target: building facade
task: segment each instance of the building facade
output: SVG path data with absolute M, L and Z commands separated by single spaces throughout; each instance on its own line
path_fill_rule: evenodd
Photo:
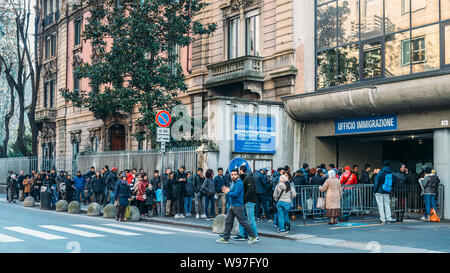
M 301 124 L 299 159 L 295 164 L 307 162 L 315 166 L 322 163 L 334 163 L 340 167 L 357 164 L 362 168 L 367 163 L 378 169 L 384 160 L 390 159 L 394 169 L 401 163 L 405 163 L 410 172 L 421 173 L 425 165 L 433 167 L 437 172 L 448 194 L 450 185 L 450 127 L 449 123 L 450 115 L 450 34 L 450 0 L 316 0 L 312 1 L 298 1 L 302 7 L 297 17 L 304 18 L 304 28 L 300 35 L 313 34 L 305 36 L 305 67 L 311 68 L 308 75 L 299 69 L 299 73 L 304 75 L 304 88 L 296 87 L 297 94 L 283 97 L 286 109 L 292 117 Z M 450 218 L 450 210 L 446 209 L 445 218 Z M 445 207 L 450 207 L 450 202 L 446 201 Z
M 377 168 L 388 158 L 394 163 L 406 163 L 410 171 L 420 173 L 425 165 L 435 167 L 448 194 L 450 187 L 450 41 L 450 0 L 208 0 L 209 5 L 196 18 L 203 23 L 217 23 L 217 31 L 210 37 L 195 37 L 193 45 L 178 50 L 188 86 L 188 92 L 178 95 L 190 116 L 205 123 L 203 128 L 195 137 L 209 143 L 198 150 L 200 157 L 199 165 L 205 168 L 227 167 L 232 158 L 242 157 L 249 161 L 252 169 L 264 168 L 272 169 L 289 164 L 294 171 L 306 162 L 311 166 L 333 163 L 340 167 L 357 164 L 361 167 L 368 163 Z M 137 150 L 150 148 L 150 143 L 137 141 L 134 135 L 142 130 L 134 125 L 139 111 L 117 115 L 104 122 L 96 119 L 88 110 L 75 108 L 55 91 L 61 88 L 87 88 L 87 81 L 73 78 L 73 69 L 83 61 L 90 61 L 96 55 L 90 50 L 89 42 L 79 38 L 88 15 L 87 8 L 67 4 L 64 0 L 42 0 L 46 19 L 40 36 L 44 62 L 37 114 L 37 120 L 41 123 L 40 156 L 71 159 L 77 154 L 88 151 Z M 174 123 L 172 133 L 178 127 Z M 448 209 L 445 218 L 450 218 Z

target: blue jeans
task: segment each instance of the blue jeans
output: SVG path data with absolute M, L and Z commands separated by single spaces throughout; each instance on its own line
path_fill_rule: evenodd
M 285 231 L 285 227 L 287 222 L 288 222 L 289 216 L 289 210 L 291 205 L 289 202 L 279 201 L 276 206 L 277 207 L 278 221 L 279 219 L 278 225 L 278 229 L 281 231 Z
M 192 205 L 193 196 L 186 196 L 184 197 L 184 201 L 185 213 L 188 214 L 186 213 L 191 213 Z
M 259 236 L 257 234 L 257 230 L 255 218 L 255 208 L 256 204 L 251 202 L 247 202 L 246 204 L 245 202 L 244 218 L 247 217 L 247 219 L 255 234 L 255 236 Z M 239 236 L 244 237 L 248 237 L 248 233 L 247 232 L 242 225 L 239 224 Z
M 110 193 L 110 204 L 114 204 L 114 191 L 113 191 L 111 192 Z
M 431 215 L 431 207 L 432 209 L 433 207 L 437 214 L 436 207 L 436 195 L 434 194 L 424 194 L 423 197 L 424 197 L 425 207 L 425 215 Z
M 343 190 L 343 215 L 344 217 L 348 217 L 350 214 L 351 207 L 351 203 L 353 198 L 353 193 L 354 193 L 353 189 L 346 189 L 348 190 Z
M 81 195 L 83 200 L 85 199 L 84 190 L 85 189 L 80 189 L 76 188 L 76 199 L 78 202 L 82 202 L 80 200 L 80 193 Z
M 214 204 L 215 204 L 214 195 L 210 196 L 205 196 L 205 208 L 204 208 L 206 216 L 209 218 L 211 217 L 215 217 Z M 208 213 L 208 208 L 210 208 L 210 213 Z

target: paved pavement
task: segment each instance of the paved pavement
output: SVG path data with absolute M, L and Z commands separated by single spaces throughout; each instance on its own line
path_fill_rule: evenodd
M 325 253 L 352 252 L 378 252 L 401 253 L 450 252 L 450 222 L 426 223 L 412 219 L 406 219 L 404 223 L 385 225 L 379 224 L 376 218 L 367 218 L 363 220 L 359 217 L 351 218 L 349 222 L 341 223 L 333 226 L 326 224 L 326 218 L 322 222 L 309 220 L 306 226 L 302 220 L 291 221 L 291 231 L 287 236 L 277 233 L 272 222 L 261 221 L 257 223 L 261 241 L 254 245 L 233 241 L 228 245 L 219 245 L 214 241 L 220 236 L 211 232 L 212 221 L 190 217 L 178 220 L 171 217 L 143 217 L 140 222 L 119 223 L 112 219 L 105 219 L 101 217 L 90 217 L 85 214 L 74 215 L 52 211 L 44 211 L 37 208 L 25 208 L 20 204 L 9 204 L 0 195 L 0 247 L 0 252 L 64 252 L 77 251 L 79 246 L 81 252 L 121 252 L 194 252 L 268 252 L 272 253 L 289 252 Z M 87 206 L 82 206 L 82 210 L 86 210 Z

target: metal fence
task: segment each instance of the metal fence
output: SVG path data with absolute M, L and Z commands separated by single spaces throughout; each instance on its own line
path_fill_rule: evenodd
M 373 212 L 378 212 L 378 208 L 373 190 L 373 185 L 355 185 L 343 187 L 343 191 L 341 197 L 341 216 L 348 215 L 358 215 L 362 217 Z M 390 194 L 391 206 L 391 211 L 394 217 L 394 213 L 423 212 L 425 208 L 421 187 L 418 185 L 416 186 L 407 186 L 395 187 Z M 326 198 L 326 193 L 320 192 L 318 186 L 296 186 L 297 197 L 293 200 L 291 212 L 303 215 L 304 224 L 306 224 L 306 217 L 323 217 L 325 214 L 325 210 L 317 208 L 317 201 L 319 197 Z M 436 203 L 437 214 L 442 218 L 444 214 L 444 185 L 440 184 Z
M 0 158 L 0 184 L 4 184 L 9 171 L 14 171 L 12 172 L 19 173 L 20 171 L 24 171 L 24 173 L 31 173 L 32 170 L 48 170 L 53 169 L 66 171 L 70 173 L 74 172 L 77 163 L 75 160 L 57 159 L 48 159 L 33 157 L 14 157 L 10 158 Z
M 161 170 L 162 156 L 161 152 L 157 150 L 151 150 L 147 151 L 135 151 L 113 152 L 106 152 L 80 156 L 77 157 L 77 168 L 83 172 L 89 170 L 92 165 L 97 169 L 100 169 L 106 165 L 110 168 L 115 167 L 120 170 L 136 168 L 137 169 L 143 168 L 142 169 L 147 172 L 152 172 L 155 170 Z M 197 154 L 195 151 L 198 147 L 185 147 L 181 148 L 166 149 L 164 159 L 164 168 L 169 167 L 173 169 L 177 169 L 182 165 L 186 166 L 186 170 L 196 171 L 197 167 Z

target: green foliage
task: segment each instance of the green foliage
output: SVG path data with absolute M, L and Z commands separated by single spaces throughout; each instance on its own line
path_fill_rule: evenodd
M 179 103 L 176 99 L 178 92 L 187 92 L 187 87 L 181 67 L 177 61 L 179 56 L 172 53 L 175 45 L 182 47 L 187 46 L 193 42 L 193 38 L 202 35 L 210 35 L 216 30 L 216 24 L 210 24 L 206 25 L 194 20 L 194 16 L 200 12 L 207 4 L 200 0 L 107 0 L 103 1 L 95 0 L 84 0 L 82 4 L 87 4 L 90 8 L 90 17 L 86 18 L 87 24 L 84 29 L 83 38 L 90 41 L 93 49 L 93 63 L 84 63 L 73 72 L 76 78 L 89 78 L 90 90 L 83 90 L 77 91 L 65 89 L 60 90 L 61 95 L 67 100 L 71 101 L 75 107 L 84 107 L 90 110 L 96 118 L 104 120 L 120 111 L 131 112 L 135 106 L 139 106 L 140 117 L 136 125 L 145 128 L 146 138 L 155 139 L 156 126 L 154 121 L 157 111 L 163 109 L 170 111 L 172 107 Z M 139 139 L 143 139 L 144 135 L 140 132 Z M 106 50 L 107 42 L 110 47 Z

